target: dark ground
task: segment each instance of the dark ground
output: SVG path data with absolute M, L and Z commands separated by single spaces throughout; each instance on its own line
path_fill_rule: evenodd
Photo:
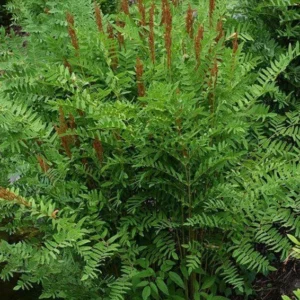
M 13 289 L 16 283 L 16 280 L 12 280 L 14 281 L 6 282 L 0 281 L 0 299 L 3 300 L 38 300 L 39 298 L 40 293 L 37 292 L 37 290 L 23 291 L 13 291 Z
M 258 277 L 254 285 L 257 295 L 256 300 L 282 300 L 281 295 L 288 295 L 291 299 L 295 299 L 293 293 L 293 291 L 300 288 L 300 261 L 295 260 L 291 260 L 286 263 L 278 263 L 277 267 L 277 271 L 273 272 L 267 277 Z

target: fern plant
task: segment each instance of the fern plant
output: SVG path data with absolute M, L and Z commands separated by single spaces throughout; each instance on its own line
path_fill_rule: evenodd
M 0 79 L 0 145 L 2 172 L 0 196 L 2 230 L 14 237 L 14 242 L 2 240 L 0 244 L 1 279 L 10 280 L 14 275 L 19 277 L 16 289 L 28 289 L 39 283 L 44 288 L 40 298 L 87 299 L 229 299 L 238 294 L 252 294 L 250 274 L 273 272 L 272 253 L 284 261 L 292 247 L 285 233 L 288 229 L 299 238 L 299 136 L 299 116 L 295 113 L 281 115 L 274 113 L 264 101 L 264 96 L 279 95 L 276 79 L 300 53 L 298 43 L 257 73 L 258 59 L 242 50 L 248 35 L 236 30 L 232 32 L 226 22 L 230 14 L 224 1 L 196 1 L 192 3 L 176 1 L 138 1 L 130 6 L 122 0 L 120 13 L 104 16 L 98 4 L 87 0 L 45 1 L 12 2 L 9 7 L 28 35 L 22 37 L 2 35 L 0 68 L 4 71 Z M 38 15 L 31 9 L 37 2 L 39 9 Z
M 300 290 L 299 289 L 295 291 L 294 290 L 294 294 L 297 298 L 294 299 L 300 299 Z M 287 296 L 282 296 L 282 299 L 285 300 L 291 300 L 291 298 Z
M 266 66 L 270 60 L 276 58 L 287 50 L 289 44 L 295 44 L 300 39 L 299 12 L 299 4 L 295 0 L 257 1 L 251 1 L 246 0 L 235 3 L 231 9 L 233 16 L 231 20 L 231 26 L 240 26 L 244 28 L 248 37 L 247 46 L 250 52 L 261 57 L 261 65 Z M 277 97 L 265 98 L 277 112 L 284 112 L 292 110 L 299 111 L 299 104 L 297 100 L 299 97 L 299 58 L 296 58 L 281 75 L 277 79 L 281 92 Z

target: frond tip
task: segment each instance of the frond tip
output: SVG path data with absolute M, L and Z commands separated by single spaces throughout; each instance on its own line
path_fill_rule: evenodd
M 25 200 L 25 199 L 18 195 L 17 195 L 13 192 L 2 187 L 0 187 L 0 199 L 3 199 L 9 201 L 15 201 L 20 204 L 25 205 L 23 206 L 30 207 L 31 205 L 31 204 Z

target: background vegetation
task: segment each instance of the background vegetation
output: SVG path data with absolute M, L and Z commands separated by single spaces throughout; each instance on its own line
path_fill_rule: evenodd
M 299 266 L 294 254 L 300 233 L 299 198 L 300 178 L 299 153 L 300 147 L 299 70 L 299 5 L 293 0 L 259 1 L 166 1 L 127 1 L 99 3 L 85 0 L 48 1 L 44 0 L 11 0 L 6 7 L 14 25 L 10 31 L 2 27 L 0 35 L 0 182 L 1 230 L 4 234 L 0 244 L 1 280 L 17 279 L 16 289 L 36 289 L 41 299 L 210 299 L 279 299 L 281 291 L 292 295 L 293 282 Z M 291 284 L 283 287 L 271 277 L 281 278 L 281 272 Z

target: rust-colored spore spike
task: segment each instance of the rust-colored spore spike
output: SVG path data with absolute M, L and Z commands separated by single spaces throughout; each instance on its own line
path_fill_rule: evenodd
M 117 35 L 118 43 L 119 41 L 119 46 L 122 47 L 125 43 L 124 37 L 122 33 L 118 31 Z M 121 21 L 118 20 L 116 23 L 116 25 L 120 27 L 120 28 L 124 28 L 125 27 L 125 23 Z
M 109 23 L 107 26 L 107 32 L 108 36 L 110 39 L 114 39 L 114 37 L 113 26 Z
M 145 87 L 143 81 L 143 65 L 140 59 L 141 58 L 137 58 L 136 63 L 136 75 L 138 91 L 138 96 L 141 97 L 145 96 Z
M 208 86 L 211 87 L 215 88 L 217 82 L 218 74 L 218 63 L 217 58 L 214 59 L 214 63 L 213 65 L 210 69 L 210 78 L 209 76 Z M 213 82 L 213 87 L 212 85 Z
M 102 15 L 101 10 L 99 6 L 95 0 L 94 5 L 95 13 L 97 28 L 98 26 L 98 31 L 103 33 L 104 32 L 103 28 Z
M 196 68 L 198 68 L 200 64 L 200 55 L 202 47 L 202 43 L 204 31 L 203 25 L 199 26 L 197 34 L 195 38 L 195 45 L 194 43 L 195 51 L 195 55 L 197 63 Z
M 223 27 L 223 23 L 222 19 L 220 19 L 217 24 L 217 28 L 216 29 L 218 33 L 218 34 L 215 40 L 217 43 L 221 40 L 224 35 Z
M 238 34 L 236 31 L 233 41 L 233 52 L 235 55 L 238 49 Z
M 0 187 L 0 198 L 8 201 L 12 201 L 18 197 L 18 196 L 8 190 L 7 190 L 2 187 Z
M 217 60 L 215 57 L 213 68 L 211 70 L 211 75 L 214 79 L 214 85 L 216 85 L 216 83 L 218 75 L 218 67 Z
M 166 24 L 166 22 L 168 11 L 170 12 L 170 8 L 168 0 L 162 0 L 162 5 L 161 9 L 162 13 L 162 17 L 160 25 L 162 25 Z
M 215 8 L 215 0 L 208 0 L 210 1 L 209 4 L 209 21 L 210 27 L 212 27 L 213 19 L 213 15 Z
M 70 113 L 69 116 L 69 128 L 74 129 L 76 128 L 76 125 L 74 116 Z
M 60 127 L 66 126 L 65 116 L 63 111 L 62 107 L 59 107 L 59 117 Z
M 67 13 L 66 15 L 67 19 L 68 25 L 72 26 L 73 28 L 75 24 L 74 20 L 74 16 L 68 12 Z
M 193 15 L 193 11 L 190 4 L 189 5 L 186 16 L 186 30 L 190 37 L 192 38 L 193 36 L 193 22 L 194 18 Z
M 153 2 L 150 9 L 149 14 L 149 45 L 151 57 L 152 62 L 155 63 L 155 49 L 154 32 L 154 22 L 155 6 L 154 2 Z
M 18 195 L 17 195 L 10 191 L 2 187 L 0 187 L 0 198 L 5 200 L 8 201 L 17 201 L 18 203 L 23 205 L 27 207 L 31 207 L 31 204 L 25 200 L 25 199 Z
M 129 15 L 129 5 L 128 0 L 122 0 L 121 5 L 121 10 L 127 15 Z
M 176 7 L 178 6 L 179 2 L 179 0 L 172 0 L 173 5 Z
M 59 127 L 55 126 L 55 127 L 57 134 L 61 135 L 65 134 L 68 128 L 68 126 L 65 119 L 64 113 L 61 107 L 59 109 Z M 74 139 L 70 136 L 62 136 L 60 137 L 62 145 L 68 157 L 71 158 L 72 156 L 72 155 L 70 148 L 71 143 L 72 145 L 73 140 Z
M 71 114 L 69 114 L 69 118 L 68 127 L 73 130 L 76 129 L 76 125 L 74 116 Z M 78 137 L 78 135 L 72 135 L 74 136 L 70 136 L 70 143 L 74 143 L 75 141 L 75 144 L 78 148 L 80 145 L 80 141 Z
M 118 60 L 116 50 L 114 45 L 114 41 L 113 41 L 115 39 L 114 35 L 113 26 L 110 24 L 108 24 L 107 29 L 107 33 L 110 40 L 111 38 L 112 42 L 112 45 L 109 50 L 112 61 L 111 66 L 113 70 L 116 70 L 118 66 Z
M 44 173 L 48 173 L 46 172 L 48 171 L 50 167 L 49 166 L 42 157 L 43 156 L 37 155 L 37 159 L 41 168 Z
M 78 56 L 79 54 L 79 45 L 78 40 L 74 26 L 74 16 L 68 12 L 67 11 L 66 20 L 67 18 L 68 28 L 68 32 L 71 39 L 71 42 L 75 50 L 75 55 Z
M 95 139 L 94 139 L 93 143 L 93 147 L 96 153 L 98 159 L 101 164 L 103 161 L 103 153 L 104 153 L 102 144 L 98 137 Z
M 63 63 L 64 67 L 68 69 L 70 74 L 71 72 L 72 74 L 72 68 L 70 64 L 66 58 L 64 58 Z
M 165 22 L 165 14 L 164 16 L 165 12 L 165 2 L 166 1 L 162 0 L 161 12 L 162 12 L 161 22 L 160 25 L 163 25 Z
M 140 24 L 141 26 L 145 26 L 146 24 L 146 13 L 145 6 L 143 4 L 143 0 L 138 0 L 138 9 L 141 16 Z

